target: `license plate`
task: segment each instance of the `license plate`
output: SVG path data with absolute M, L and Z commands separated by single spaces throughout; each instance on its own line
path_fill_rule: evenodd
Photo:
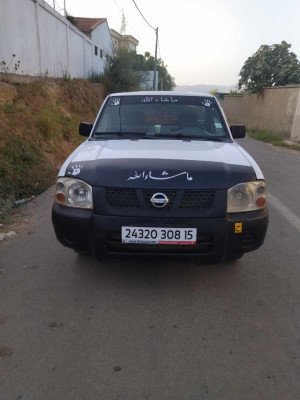
M 195 228 L 169 228 L 147 227 L 136 227 L 122 226 L 122 243 L 152 244 L 161 244 L 184 245 L 196 245 L 197 229 Z

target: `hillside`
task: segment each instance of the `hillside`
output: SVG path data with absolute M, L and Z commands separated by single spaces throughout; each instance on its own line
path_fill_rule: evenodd
M 103 100 L 103 93 L 101 84 L 93 84 L 84 80 L 70 80 L 42 78 L 30 79 L 2 74 L 0 78 L 0 219 L 4 220 L 4 215 L 14 201 L 38 195 L 52 184 L 60 166 L 64 160 L 77 145 L 83 140 L 78 134 L 78 125 L 80 121 L 93 122 Z

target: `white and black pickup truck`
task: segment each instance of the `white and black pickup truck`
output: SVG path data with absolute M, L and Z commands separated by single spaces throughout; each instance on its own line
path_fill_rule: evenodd
M 263 244 L 268 224 L 268 216 L 265 181 L 260 168 L 248 153 L 233 140 L 245 136 L 245 126 L 233 125 L 229 128 L 224 115 L 215 97 L 206 94 L 171 92 L 132 92 L 109 95 L 105 100 L 93 125 L 88 123 L 80 123 L 79 133 L 88 138 L 70 155 L 61 168 L 57 180 L 55 202 L 53 206 L 52 219 L 57 238 L 64 245 L 72 248 L 79 253 L 90 252 L 100 259 L 115 255 L 149 255 L 193 257 L 199 261 L 214 262 L 239 258 L 245 253 L 256 249 Z

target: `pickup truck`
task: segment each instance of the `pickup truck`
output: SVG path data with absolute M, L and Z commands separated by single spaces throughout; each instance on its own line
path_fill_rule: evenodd
M 190 257 L 201 262 L 214 263 L 241 258 L 244 253 L 255 250 L 263 244 L 268 224 L 268 214 L 265 179 L 254 159 L 233 139 L 245 137 L 245 125 L 233 125 L 229 127 L 224 114 L 215 97 L 207 94 L 171 92 L 129 92 L 109 95 L 103 103 L 94 124 L 80 122 L 79 133 L 87 138 L 66 160 L 60 170 L 57 178 L 55 200 L 52 212 L 52 220 L 57 239 L 64 245 L 80 253 L 92 253 L 101 260 L 114 256 L 156 255 L 162 256 Z

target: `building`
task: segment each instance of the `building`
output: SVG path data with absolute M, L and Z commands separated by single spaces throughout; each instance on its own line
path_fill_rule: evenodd
M 95 70 L 103 70 L 105 62 L 109 56 L 113 54 L 114 45 L 112 39 L 106 18 L 92 18 L 72 17 L 72 23 L 92 41 L 94 46 L 94 62 L 96 58 Z
M 112 29 L 110 29 L 110 32 L 112 39 L 115 51 L 117 51 L 119 48 L 124 47 L 130 50 L 132 50 L 136 51 L 137 45 L 138 47 L 139 42 L 137 39 L 130 35 L 123 35 Z

